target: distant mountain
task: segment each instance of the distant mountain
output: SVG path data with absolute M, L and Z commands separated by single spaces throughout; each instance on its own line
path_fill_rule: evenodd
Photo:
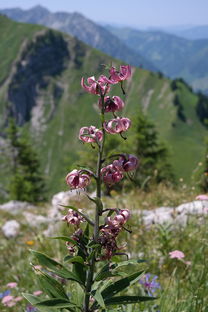
M 2 161 L 3 154 L 2 149 L 6 146 L 4 129 L 9 116 L 14 116 L 18 124 L 23 130 L 30 132 L 41 159 L 42 169 L 46 175 L 48 189 L 52 194 L 66 188 L 63 178 L 69 169 L 71 164 L 76 161 L 79 165 L 78 152 L 84 148 L 78 139 L 79 128 L 83 126 L 95 125 L 99 111 L 96 103 L 97 98 L 84 92 L 80 85 L 81 76 L 88 77 L 92 75 L 98 76 L 103 68 L 100 64 L 107 64 L 112 63 L 118 67 L 120 63 L 116 60 L 86 45 L 80 41 L 65 34 L 41 26 L 14 22 L 6 17 L 0 16 L 0 56 L 1 60 L 0 67 L 0 189 L 5 190 L 10 175 L 8 163 Z M 205 148 L 203 141 L 207 131 L 201 122 L 208 111 L 207 99 L 194 94 L 184 82 L 179 80 L 172 81 L 158 73 L 154 73 L 143 69 L 132 68 L 132 78 L 124 84 L 126 90 L 124 115 L 133 119 L 141 108 L 155 124 L 162 140 L 167 143 L 171 151 L 171 160 L 176 177 L 185 179 L 189 183 L 191 174 L 205 153 Z M 120 89 L 117 85 L 112 95 L 120 94 Z M 131 136 L 133 131 L 131 127 L 127 135 Z
M 166 75 L 172 78 L 181 77 L 189 83 L 196 90 L 201 90 L 206 93 L 208 93 L 208 39 L 198 40 L 189 40 L 159 31 L 141 31 L 129 28 L 117 28 L 110 26 L 106 29 L 110 31 L 132 49 L 146 57 L 150 61 L 161 71 Z
M 165 32 L 173 34 L 186 39 L 193 40 L 204 39 L 208 39 L 208 25 L 203 25 L 199 26 L 189 27 L 185 29 L 164 29 Z
M 0 13 L 7 15 L 10 18 L 16 21 L 22 22 L 42 25 L 65 32 L 77 38 L 95 48 L 113 57 L 123 61 L 131 65 L 138 66 L 154 71 L 156 70 L 155 66 L 148 61 L 142 56 L 137 52 L 131 49 L 114 35 L 103 27 L 98 25 L 85 17 L 79 13 L 70 13 L 62 12 L 52 13 L 44 7 L 38 5 L 28 10 L 23 10 L 19 8 L 10 9 L 6 9 L 0 10 Z

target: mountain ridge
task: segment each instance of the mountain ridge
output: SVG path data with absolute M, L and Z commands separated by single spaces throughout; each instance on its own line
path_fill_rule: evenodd
M 102 26 L 98 25 L 83 15 L 77 12 L 72 13 L 62 12 L 57 12 L 53 13 L 41 6 L 36 6 L 28 10 L 16 9 L 6 9 L 0 10 L 1 13 L 6 14 L 10 18 L 16 21 L 21 22 L 29 23 L 38 24 L 53 28 L 67 33 L 75 37 L 89 45 L 113 57 L 121 60 L 131 65 L 138 66 L 142 65 L 145 68 L 154 71 L 158 71 L 153 64 L 145 59 L 146 58 L 133 51 L 122 42 L 118 38 L 112 34 Z

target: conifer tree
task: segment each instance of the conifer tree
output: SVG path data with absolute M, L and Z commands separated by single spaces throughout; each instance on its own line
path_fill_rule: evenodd
M 10 198 L 15 200 L 26 201 L 34 203 L 45 200 L 45 189 L 44 180 L 40 171 L 40 165 L 37 154 L 36 152 L 27 138 L 20 135 L 20 131 L 16 125 L 14 119 L 10 119 L 9 124 L 7 130 L 8 137 L 10 145 L 11 161 L 11 179 L 9 185 L 9 190 Z
M 135 152 L 137 156 L 140 160 L 140 167 L 135 177 L 136 183 L 140 188 L 148 189 L 151 184 L 164 182 L 168 183 L 174 181 L 174 179 L 170 163 L 169 164 L 168 158 L 169 156 L 167 147 L 163 144 L 159 142 L 158 138 L 158 134 L 156 129 L 153 123 L 140 111 L 134 122 L 135 126 L 134 130 L 135 134 L 132 142 L 135 148 Z

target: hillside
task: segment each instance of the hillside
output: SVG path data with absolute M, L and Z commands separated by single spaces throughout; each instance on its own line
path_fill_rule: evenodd
M 150 61 L 162 72 L 166 75 L 172 78 L 181 77 L 189 83 L 196 90 L 200 90 L 206 93 L 208 92 L 208 39 L 194 40 L 189 40 L 159 31 L 141 31 L 129 28 L 115 28 L 110 26 L 106 28 L 109 30 L 132 49 L 146 57 Z
M 96 50 L 69 36 L 43 27 L 13 22 L 6 17 L 0 16 L 0 39 L 1 43 L 0 52 L 1 59 L 0 68 L 0 108 L 1 148 L 5 143 L 4 126 L 9 115 L 13 114 L 21 128 L 30 132 L 41 158 L 42 168 L 47 177 L 47 183 L 50 194 L 66 188 L 63 179 L 71 163 L 77 160 L 77 152 L 84 147 L 78 140 L 79 127 L 93 124 L 98 112 L 95 96 L 87 94 L 81 89 L 80 82 L 82 76 L 88 77 L 94 74 L 98 76 L 103 70 L 102 64 L 114 64 L 118 66 L 118 62 Z M 174 87 L 172 81 L 157 74 L 141 69 L 134 68 L 132 78 L 126 86 L 127 95 L 125 100 L 126 104 L 124 114 L 132 118 L 141 106 L 155 123 L 160 134 L 160 138 L 167 143 L 170 148 L 173 167 L 177 178 L 184 178 L 189 183 L 192 172 L 204 155 L 205 147 L 202 141 L 207 132 L 200 122 L 196 114 L 196 106 L 199 99 L 197 95 L 193 93 L 187 85 L 180 81 L 174 81 Z M 9 169 L 6 164 L 1 171 L 1 188 L 5 190 L 9 177 Z M 176 94 L 180 106 L 176 105 Z
M 156 70 L 156 69 L 151 62 L 147 61 L 145 57 L 141 56 L 139 53 L 132 50 L 115 36 L 110 32 L 103 27 L 98 25 L 92 21 L 88 19 L 81 14 L 76 12 L 72 13 L 63 12 L 59 12 L 53 13 L 39 5 L 28 10 L 24 10 L 17 8 L 0 10 L 0 13 L 4 14 L 15 21 L 29 23 L 42 25 L 65 32 L 73 36 L 95 48 L 113 57 L 121 60 L 125 62 L 134 66 L 139 66 L 142 64 L 143 67 L 150 70 Z

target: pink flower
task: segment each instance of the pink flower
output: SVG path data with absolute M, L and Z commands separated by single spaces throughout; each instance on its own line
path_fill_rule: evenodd
M 104 122 L 104 127 L 105 131 L 111 134 L 115 134 L 124 132 L 128 130 L 131 125 L 131 123 L 130 119 L 126 118 L 118 117 L 116 118 L 111 120 L 107 122 Z
M 90 143 L 101 141 L 102 141 L 103 137 L 103 132 L 95 127 L 93 126 L 89 126 L 91 127 L 82 127 L 80 130 L 79 135 L 79 139 L 83 141 L 83 142 Z
M 174 259 L 172 258 L 181 259 L 185 257 L 184 253 L 178 250 L 173 250 L 175 251 L 169 252 L 169 253 L 170 258 Z
M 15 298 L 14 299 L 15 302 L 19 302 L 19 301 L 23 300 L 23 297 L 19 296 Z
M 128 64 L 127 66 L 123 65 L 121 66 L 120 67 L 120 71 L 117 71 L 115 67 L 111 67 L 110 71 L 109 69 L 110 75 L 110 79 L 112 82 L 110 83 L 117 83 L 123 81 L 123 80 L 127 80 L 131 75 L 131 68 Z
M 110 88 L 109 83 L 111 83 L 109 79 L 105 76 L 101 75 L 97 81 L 96 81 L 94 76 L 87 78 L 88 86 L 86 85 L 84 81 L 84 77 L 82 77 L 81 82 L 81 86 L 89 93 L 99 95 L 101 94 L 104 95 L 109 92 Z
M 124 102 L 122 100 L 119 96 L 114 96 L 111 98 L 110 96 L 106 96 L 104 99 L 104 106 L 105 104 L 104 111 L 107 112 L 111 112 L 120 111 L 122 110 L 124 106 Z M 99 102 L 99 106 L 101 110 L 102 108 L 102 101 L 100 98 Z
M 77 225 L 81 224 L 80 223 L 85 221 L 85 219 L 81 216 L 77 213 L 79 212 L 74 211 L 71 209 L 69 209 L 67 215 L 62 218 L 63 221 L 67 221 L 68 224 Z
M 14 296 L 10 295 L 5 296 L 2 300 L 2 304 L 5 306 L 11 306 L 8 304 L 11 304 L 13 302 L 14 298 Z
M 208 195 L 202 194 L 200 196 L 199 194 L 196 198 L 196 200 L 208 200 Z
M 40 290 L 36 290 L 38 291 L 34 291 L 33 294 L 33 295 L 38 296 L 42 294 L 43 292 Z
M 90 181 L 90 179 L 89 175 L 82 173 L 82 171 L 80 170 L 76 170 L 76 169 L 72 171 L 66 176 L 66 183 L 73 189 L 84 188 L 89 185 Z
M 101 173 L 103 180 L 107 185 L 111 185 L 116 183 L 120 181 L 123 177 L 122 171 L 121 173 L 113 164 L 111 164 L 101 169 Z
M 6 285 L 6 286 L 10 288 L 16 288 L 17 287 L 17 283 L 15 282 L 11 282 Z
M 135 156 L 130 154 L 128 155 L 122 155 L 118 160 L 114 160 L 113 163 L 114 166 L 118 168 L 118 170 L 128 172 L 136 169 L 138 165 L 138 158 Z

